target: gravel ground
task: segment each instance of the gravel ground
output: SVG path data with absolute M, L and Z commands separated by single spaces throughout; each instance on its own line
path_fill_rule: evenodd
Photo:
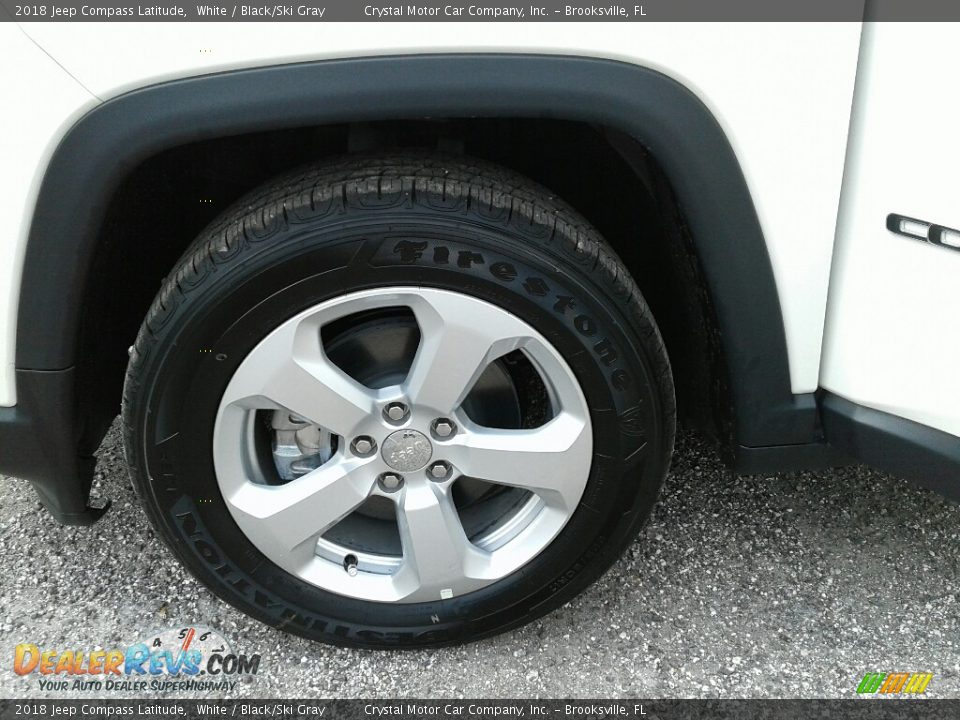
M 960 507 L 910 484 L 863 468 L 774 476 L 739 477 L 724 469 L 714 448 L 692 435 L 681 435 L 674 467 L 652 520 L 629 551 L 600 581 L 574 602 L 520 631 L 462 647 L 426 652 L 351 651 L 315 644 L 260 625 L 216 599 L 182 569 L 151 530 L 131 488 L 123 465 L 120 435 L 115 426 L 101 449 L 95 493 L 114 499 L 113 508 L 100 523 L 88 528 L 60 528 L 42 511 L 29 485 L 0 477 L 0 653 L 0 696 L 42 696 L 36 674 L 21 679 L 10 671 L 14 646 L 23 641 L 58 649 L 127 646 L 155 628 L 197 623 L 220 630 L 238 652 L 262 652 L 261 673 L 234 693 L 254 697 L 651 697 L 853 697 L 857 682 L 866 671 L 923 671 L 936 673 L 926 695 L 960 698 Z

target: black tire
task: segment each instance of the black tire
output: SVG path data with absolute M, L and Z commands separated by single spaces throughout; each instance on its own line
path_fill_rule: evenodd
M 478 639 L 528 622 L 571 600 L 614 562 L 638 531 L 655 502 L 672 453 L 675 422 L 673 383 L 665 349 L 648 307 L 619 259 L 589 222 L 543 188 L 508 170 L 471 160 L 416 153 L 401 153 L 384 157 L 347 157 L 289 174 L 256 191 L 227 211 L 190 246 L 154 301 L 133 348 L 124 391 L 123 414 L 127 459 L 135 486 L 156 529 L 190 571 L 222 599 L 263 622 L 306 637 L 335 644 L 382 648 L 436 646 Z M 329 593 L 281 570 L 257 550 L 234 523 L 219 491 L 212 463 L 212 424 L 223 390 L 243 356 L 276 325 L 304 309 L 346 292 L 388 285 L 414 285 L 458 290 L 494 302 L 530 323 L 552 342 L 574 371 L 590 407 L 594 447 L 592 467 L 581 504 L 551 545 L 518 571 L 486 588 L 450 600 L 403 605 L 361 601 Z

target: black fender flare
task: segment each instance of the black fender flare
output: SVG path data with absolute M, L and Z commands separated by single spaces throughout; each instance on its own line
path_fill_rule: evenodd
M 123 94 L 94 108 L 75 123 L 58 144 L 43 178 L 29 233 L 18 313 L 16 360 L 19 399 L 40 396 L 20 392 L 36 372 L 68 371 L 77 361 L 80 320 L 102 222 L 113 195 L 126 175 L 146 158 L 171 147 L 198 140 L 257 131 L 355 121 L 433 117 L 544 117 L 593 123 L 623 132 L 646 146 L 661 165 L 683 209 L 716 312 L 725 361 L 729 369 L 735 442 L 746 449 L 817 442 L 817 413 L 814 395 L 792 394 L 786 342 L 780 303 L 765 240 L 743 172 L 725 133 L 707 107 L 690 90 L 662 73 L 628 63 L 584 57 L 508 54 L 435 54 L 318 61 L 240 70 L 164 82 Z M 21 407 L 0 411 L 0 425 L 8 414 L 21 429 L 64 412 L 63 408 Z M 42 476 L 76 475 L 69 468 L 29 470 L 29 463 L 17 462 L 18 473 L 40 485 Z M 75 419 L 61 419 L 52 426 L 82 422 L 82 408 Z M 74 431 L 61 442 L 76 442 Z

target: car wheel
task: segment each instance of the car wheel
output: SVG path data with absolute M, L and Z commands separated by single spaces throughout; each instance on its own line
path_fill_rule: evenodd
M 502 168 L 475 161 L 420 153 L 333 160 L 280 178 L 239 201 L 192 244 L 150 308 L 132 352 L 124 393 L 125 443 L 133 480 L 153 524 L 183 563 L 218 596 L 263 622 L 319 641 L 369 647 L 421 647 L 473 640 L 528 622 L 569 600 L 609 567 L 635 535 L 654 503 L 672 452 L 675 417 L 671 373 L 661 338 L 640 293 L 614 252 L 582 217 L 539 185 Z

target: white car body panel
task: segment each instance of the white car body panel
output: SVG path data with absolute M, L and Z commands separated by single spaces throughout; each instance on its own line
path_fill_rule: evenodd
M 818 388 L 826 300 L 861 30 L 861 23 L 625 24 L 565 23 L 537 25 L 505 23 L 223 24 L 123 24 L 121 33 L 115 24 L 25 24 L 24 30 L 83 85 L 102 100 L 159 81 L 230 69 L 317 59 L 434 52 L 544 53 L 598 57 L 634 63 L 663 72 L 687 86 L 708 106 L 726 132 L 742 166 L 764 231 L 784 316 L 792 389 L 796 393 L 810 393 Z M 71 92 L 42 93 L 22 87 L 20 96 L 40 98 L 46 109 L 43 123 L 15 114 L 13 132 L 21 135 L 16 162 L 0 169 L 0 190 L 30 186 L 34 193 L 51 147 L 90 101 L 80 86 L 59 70 Z M 0 331 L 6 340 L 0 349 L 0 362 L 9 372 L 0 377 L 0 405 L 15 402 L 12 373 L 17 297 L 15 278 L 19 276 L 30 215 L 27 211 L 19 227 L 9 228 L 0 251 L 0 267 L 11 268 L 0 279 Z M 19 65 L 31 72 L 35 60 Z
M 865 28 L 864 67 L 858 81 L 831 286 L 821 382 L 823 387 L 856 403 L 897 415 L 960 436 L 960 376 L 956 363 L 960 355 L 960 326 L 956 314 L 960 273 L 960 252 L 910 239 L 886 230 L 886 216 L 895 213 L 960 230 L 960 185 L 956 168 L 960 165 L 960 135 L 957 128 L 960 100 L 955 91 L 960 65 L 956 50 L 957 24 L 877 23 Z

